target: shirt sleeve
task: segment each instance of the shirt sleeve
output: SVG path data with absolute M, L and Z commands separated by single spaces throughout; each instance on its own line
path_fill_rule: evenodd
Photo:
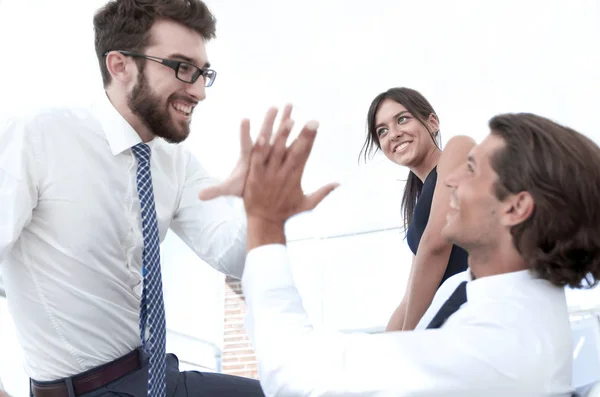
M 540 379 L 536 374 L 535 358 L 540 353 L 522 346 L 520 338 L 506 332 L 493 320 L 493 315 L 483 316 L 474 323 L 460 328 L 374 334 L 344 334 L 313 329 L 303 308 L 301 299 L 294 285 L 285 245 L 266 245 L 249 252 L 242 281 L 247 306 L 246 327 L 257 356 L 260 380 L 266 396 L 306 396 L 317 397 L 350 396 L 426 396 L 434 395 L 455 396 L 526 396 L 539 395 Z
M 200 190 L 218 183 L 216 179 L 210 177 L 195 157 L 186 151 L 187 161 L 186 175 L 179 205 L 170 227 L 200 258 L 218 271 L 236 278 L 240 279 L 243 271 L 246 253 L 246 217 L 242 200 L 234 197 L 223 197 L 202 202 L 198 197 Z
M 38 187 L 39 157 L 36 152 L 37 142 L 27 130 L 25 123 L 20 120 L 15 119 L 11 120 L 0 121 L 0 264 L 4 260 L 14 244 L 18 239 L 24 227 L 31 221 L 33 210 L 37 205 L 38 197 Z

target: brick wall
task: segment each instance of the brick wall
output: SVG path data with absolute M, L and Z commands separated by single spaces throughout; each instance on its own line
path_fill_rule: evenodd
M 226 277 L 224 309 L 224 344 L 223 351 L 222 372 L 228 374 L 258 379 L 258 375 L 257 364 L 255 356 L 246 334 L 243 323 L 245 310 L 245 303 L 242 292 L 240 281 Z

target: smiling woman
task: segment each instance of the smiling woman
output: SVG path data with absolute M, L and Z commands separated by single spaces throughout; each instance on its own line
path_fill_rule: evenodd
M 393 88 L 376 96 L 370 107 L 367 120 L 368 133 L 362 152 L 365 157 L 374 150 L 381 150 L 390 161 L 410 169 L 402 201 L 402 208 L 407 239 L 414 256 L 406 293 L 387 325 L 387 331 L 414 329 L 429 306 L 437 289 L 445 280 L 467 268 L 467 254 L 464 250 L 445 241 L 441 235 L 441 229 L 445 222 L 449 204 L 448 190 L 442 182 L 447 174 L 467 159 L 467 154 L 475 144 L 471 137 L 457 136 L 451 139 L 443 152 L 440 148 L 439 118 L 430 103 L 417 91 L 407 88 Z

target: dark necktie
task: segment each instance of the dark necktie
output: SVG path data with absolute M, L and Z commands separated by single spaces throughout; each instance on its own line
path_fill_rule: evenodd
M 467 282 L 463 281 L 464 282 L 460 283 L 453 293 L 448 299 L 442 306 L 431 321 L 427 327 L 427 329 L 431 329 L 440 328 L 450 316 L 460 308 L 467 300 L 466 290 L 466 286 Z
M 140 310 L 140 335 L 142 344 L 149 356 L 148 397 L 165 397 L 165 379 L 166 365 L 165 357 L 166 335 L 166 329 L 160 261 L 160 243 L 150 166 L 151 149 L 148 145 L 141 143 L 131 148 L 138 161 L 137 176 L 137 186 L 141 209 L 142 230 L 144 245 L 142 257 L 144 284 Z

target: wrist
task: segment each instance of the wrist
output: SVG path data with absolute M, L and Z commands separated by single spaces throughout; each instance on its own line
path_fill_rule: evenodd
M 272 244 L 286 244 L 285 229 L 284 230 L 285 221 L 274 221 L 260 216 L 248 215 L 247 222 L 247 251 L 249 251 L 260 246 Z

